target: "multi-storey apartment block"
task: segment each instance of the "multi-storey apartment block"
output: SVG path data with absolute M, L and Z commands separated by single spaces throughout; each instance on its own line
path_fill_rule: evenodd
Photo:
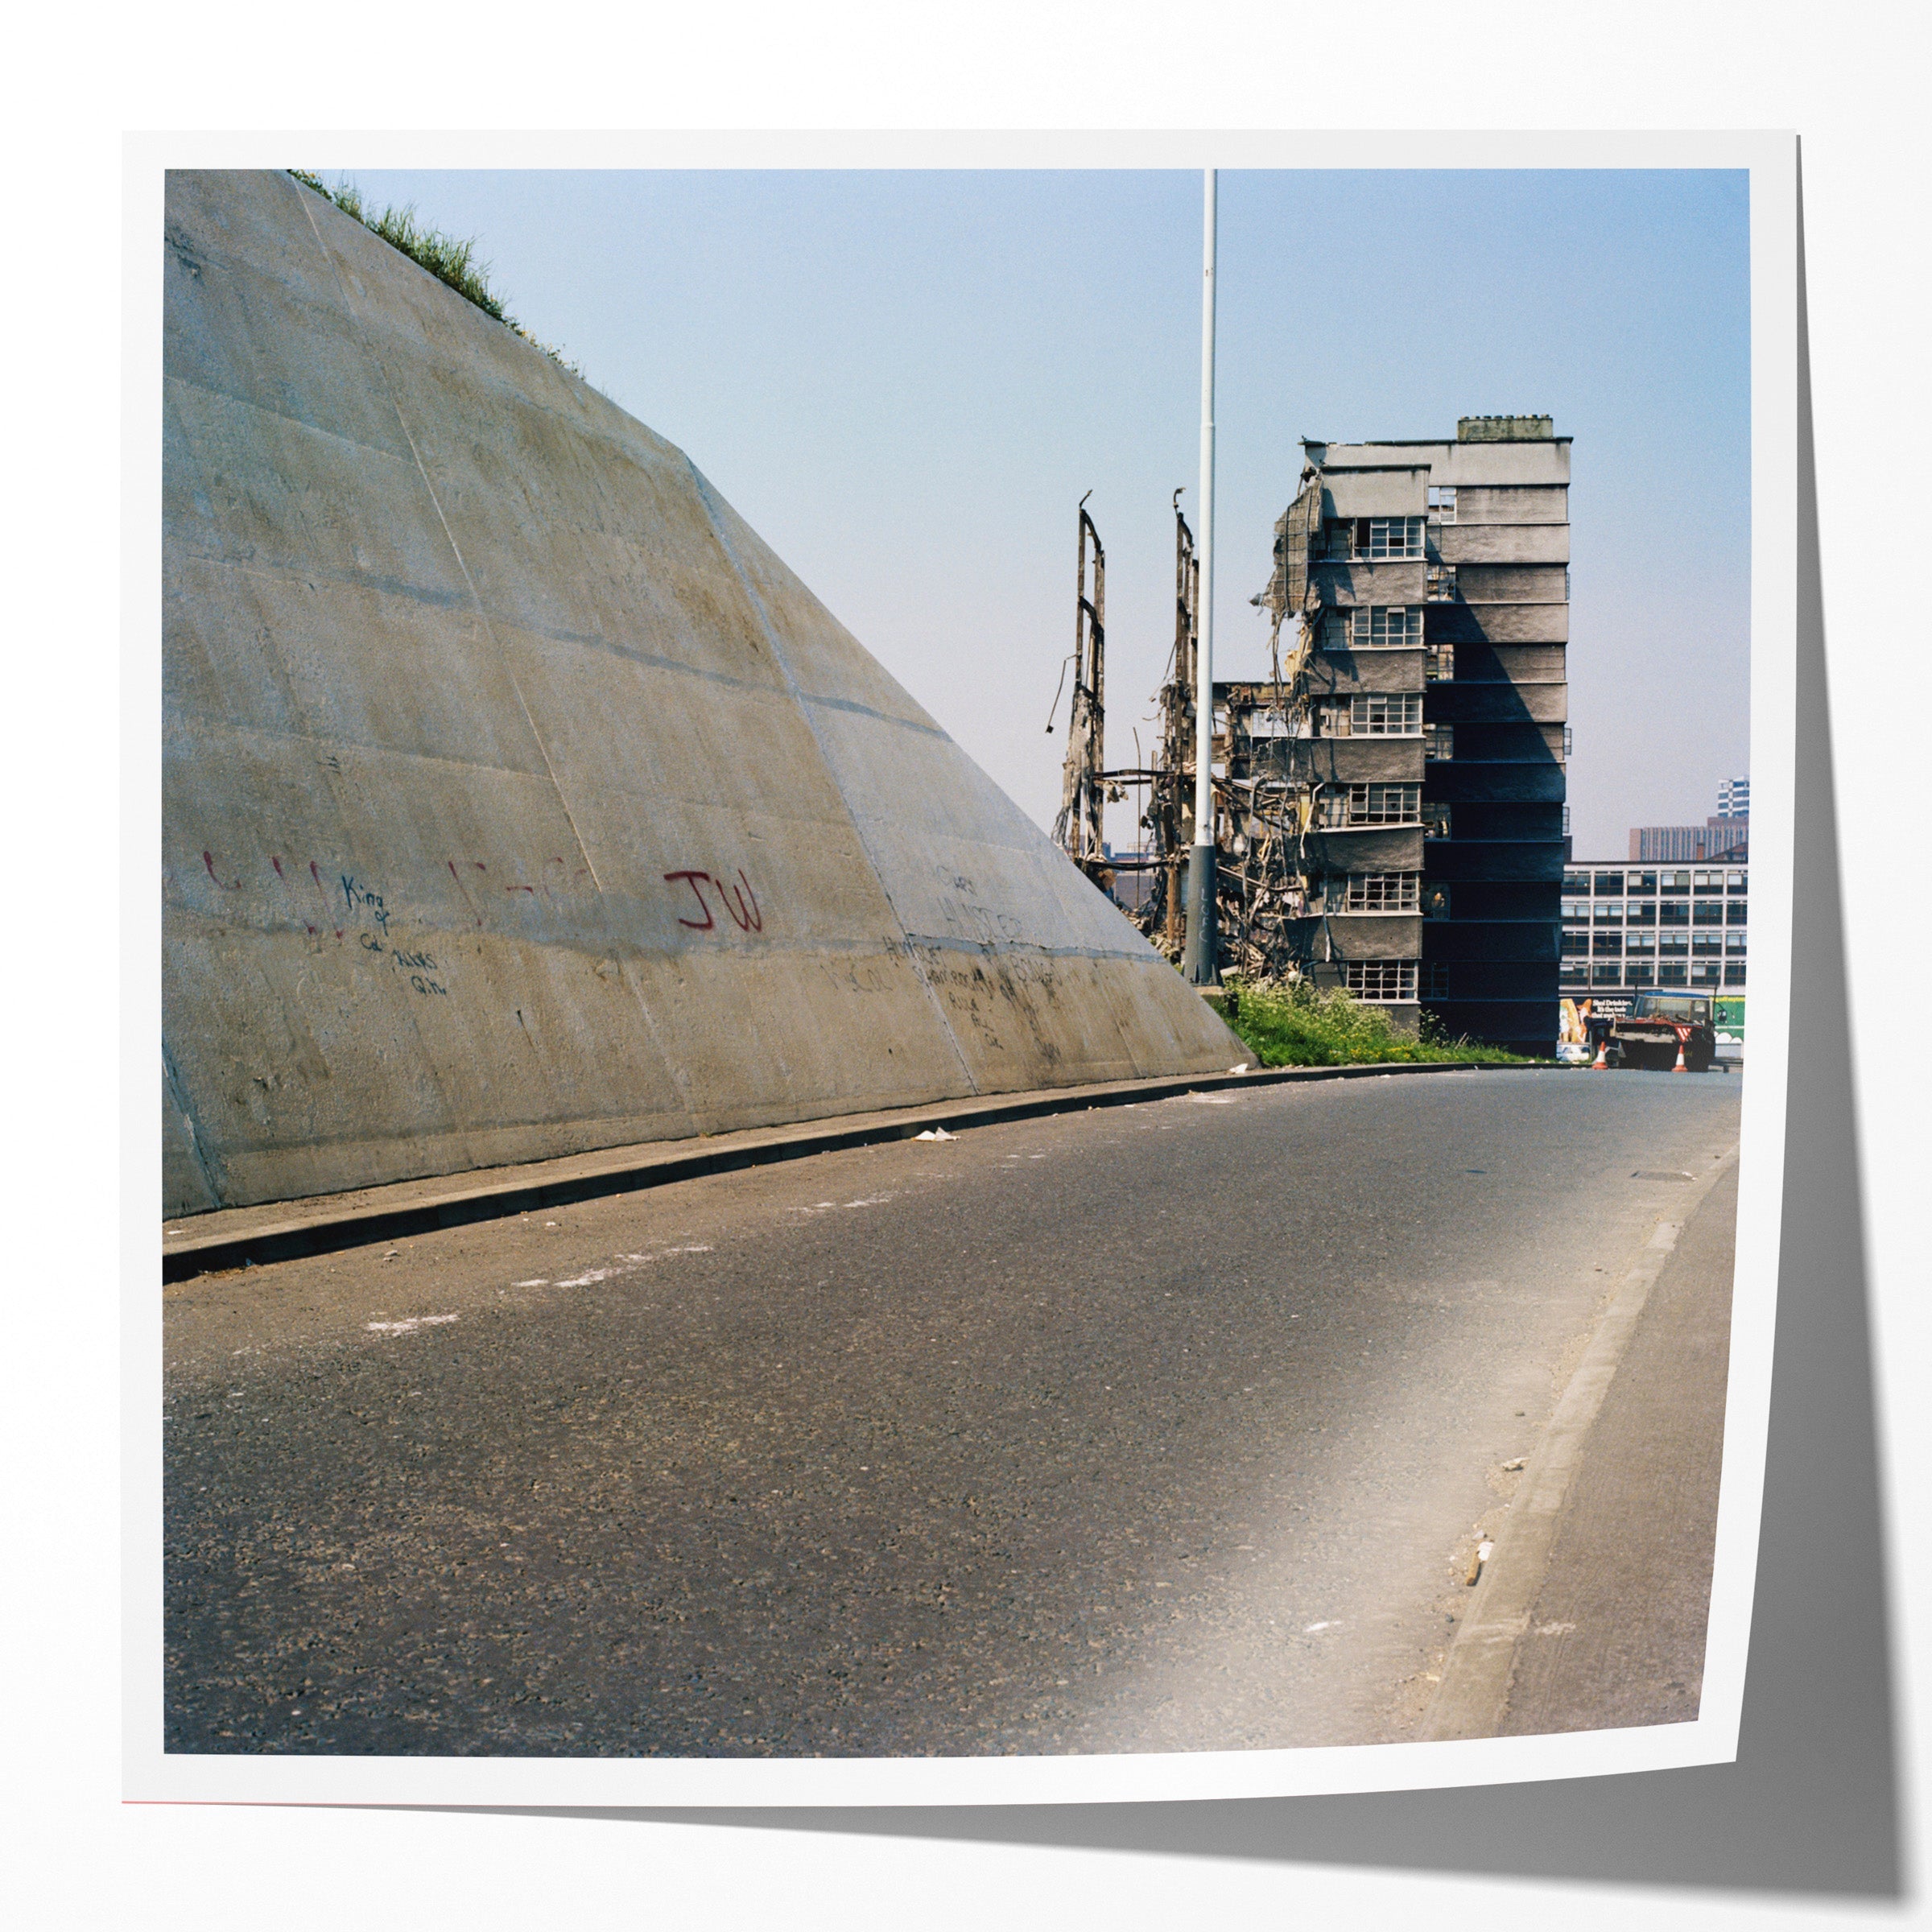
M 1269 794 L 1294 793 L 1278 893 L 1281 946 L 1318 983 L 1341 984 L 1413 1019 L 1430 1010 L 1449 1032 L 1546 1054 L 1557 1037 L 1558 906 L 1564 855 L 1570 442 L 1544 417 L 1463 418 L 1456 440 L 1343 445 L 1306 441 L 1300 491 L 1277 527 L 1276 572 L 1262 599 L 1276 613 L 1279 680 L 1216 687 L 1226 718 L 1227 778 L 1236 816 L 1252 807 L 1237 859 L 1269 836 Z
M 1620 861 L 1570 865 L 1563 876 L 1561 983 L 1565 995 L 1616 1001 L 1653 988 L 1739 994 L 1746 988 L 1748 864 L 1680 867 L 1631 865 Z

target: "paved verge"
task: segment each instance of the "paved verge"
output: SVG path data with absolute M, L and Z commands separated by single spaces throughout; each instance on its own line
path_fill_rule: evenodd
M 1724 1435 L 1737 1186 L 1733 1165 L 1695 1215 L 1657 1282 L 1595 1424 L 1558 1525 L 1548 1568 L 1518 1648 L 1501 1731 L 1516 1735 L 1690 1721 L 1699 1714 Z

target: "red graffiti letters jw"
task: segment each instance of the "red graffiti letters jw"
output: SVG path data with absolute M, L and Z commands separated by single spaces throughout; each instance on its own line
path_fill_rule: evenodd
M 741 868 L 736 873 L 737 886 L 731 885 L 722 877 L 701 869 L 683 869 L 663 875 L 667 882 L 683 881 L 689 886 L 702 918 L 694 920 L 680 915 L 678 923 L 691 930 L 711 931 L 716 927 L 703 887 L 707 884 L 714 888 L 724 911 L 740 931 L 762 931 L 762 914 L 756 897 Z

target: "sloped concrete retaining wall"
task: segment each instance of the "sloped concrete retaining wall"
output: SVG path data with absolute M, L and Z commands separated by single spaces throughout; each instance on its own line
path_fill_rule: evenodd
M 1224 1067 L 1242 1054 L 1221 1023 L 741 521 L 683 455 L 286 175 L 175 175 L 167 193 L 164 494 L 164 1146 L 166 1211 L 174 1216 L 627 1144 L 983 1093 Z

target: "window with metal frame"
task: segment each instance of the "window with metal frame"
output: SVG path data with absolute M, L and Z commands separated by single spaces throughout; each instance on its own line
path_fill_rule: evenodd
M 1329 560 L 1352 561 L 1355 553 L 1355 522 L 1352 519 L 1330 522 L 1325 526 L 1325 554 Z
M 1457 518 L 1457 489 L 1454 486 L 1430 485 L 1427 489 L 1427 509 L 1438 522 L 1453 524 Z
M 1357 998 L 1367 1002 L 1385 1003 L 1413 1001 L 1418 997 L 1418 960 L 1349 960 L 1344 963 L 1347 989 Z
M 1421 894 L 1421 910 L 1425 918 L 1434 919 L 1449 919 L 1451 916 L 1451 891 L 1448 883 L 1438 881 L 1425 886 Z
M 1453 682 L 1455 675 L 1455 646 L 1448 642 L 1426 644 L 1425 659 L 1425 677 L 1427 683 Z
M 1328 720 L 1331 736 L 1418 737 L 1422 733 L 1422 695 L 1419 692 L 1360 694 L 1330 706 Z
M 1654 956 L 1657 947 L 1657 940 L 1653 933 L 1626 933 L 1625 939 L 1625 949 L 1628 955 L 1649 956 Z
M 1419 996 L 1424 999 L 1450 997 L 1449 968 L 1447 961 L 1435 960 L 1422 963 Z
M 1415 912 L 1419 907 L 1420 874 L 1414 872 L 1352 873 L 1348 874 L 1343 908 L 1348 912 Z
M 1355 649 L 1394 649 L 1421 647 L 1423 642 L 1423 613 L 1420 608 L 1402 606 L 1356 606 L 1351 612 L 1351 638 Z
M 1322 793 L 1322 823 L 1327 827 L 1419 824 L 1422 791 L 1419 783 L 1358 783 Z
M 1421 559 L 1424 555 L 1426 519 L 1422 516 L 1368 519 L 1368 556 L 1371 561 Z
M 1425 809 L 1422 823 L 1425 840 L 1448 840 L 1453 837 L 1453 807 L 1447 802 L 1431 802 Z
M 1454 725 L 1445 721 L 1427 724 L 1424 731 L 1424 756 L 1426 762 L 1444 762 L 1452 761 L 1454 757 Z

